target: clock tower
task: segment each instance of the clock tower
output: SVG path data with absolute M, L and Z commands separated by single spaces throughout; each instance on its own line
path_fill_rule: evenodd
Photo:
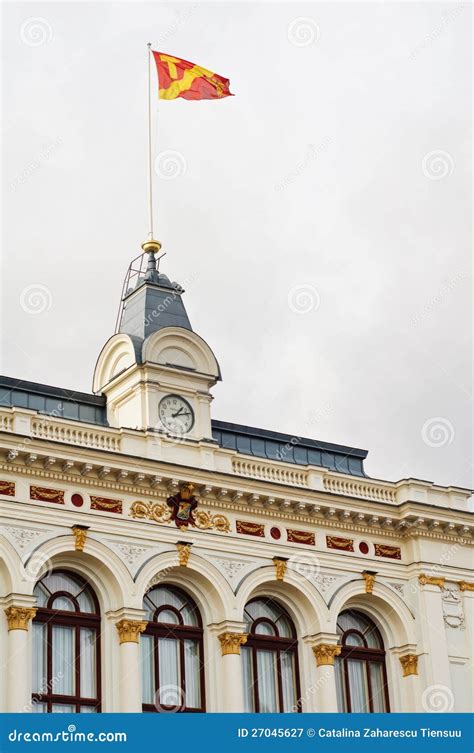
M 126 278 L 116 332 L 107 342 L 99 355 L 94 374 L 93 391 L 107 396 L 107 418 L 110 426 L 124 429 L 145 431 L 153 443 L 176 446 L 213 443 L 210 408 L 212 398 L 210 390 L 221 377 L 218 363 L 209 345 L 193 330 L 182 299 L 184 289 L 160 272 L 156 256 L 160 250 L 160 244 L 153 240 L 143 244 L 144 254 L 139 257 L 139 264 L 132 263 Z

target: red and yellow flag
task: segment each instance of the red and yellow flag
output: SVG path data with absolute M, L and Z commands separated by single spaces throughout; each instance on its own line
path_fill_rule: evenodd
M 157 67 L 159 83 L 159 98 L 170 100 L 180 97 L 189 100 L 216 99 L 233 96 L 229 89 L 229 80 L 202 67 L 182 59 L 152 50 Z

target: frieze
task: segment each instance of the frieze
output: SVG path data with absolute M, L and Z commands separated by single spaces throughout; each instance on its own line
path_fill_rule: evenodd
M 464 627 L 465 617 L 463 607 L 461 592 L 457 583 L 451 582 L 447 582 L 441 588 L 441 595 L 443 611 L 443 618 L 446 626 L 453 628 L 460 628 Z

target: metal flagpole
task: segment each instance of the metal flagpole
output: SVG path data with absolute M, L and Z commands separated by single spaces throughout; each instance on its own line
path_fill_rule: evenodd
M 152 160 L 152 99 L 151 76 L 151 60 L 152 52 L 151 50 L 152 44 L 147 42 L 148 62 L 148 201 L 149 223 L 148 240 L 142 244 L 143 251 L 149 254 L 148 270 L 151 274 L 156 271 L 156 260 L 155 255 L 161 250 L 161 244 L 154 239 L 153 216 L 153 183 Z

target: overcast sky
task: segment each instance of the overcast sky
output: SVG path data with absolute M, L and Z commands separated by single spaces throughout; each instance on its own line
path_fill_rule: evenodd
M 214 389 L 213 417 L 369 449 L 366 471 L 377 478 L 397 479 L 412 476 L 447 485 L 471 486 L 471 227 L 470 156 L 471 65 L 470 6 L 450 3 L 131 3 L 3 3 L 3 103 L 2 374 L 90 392 L 95 359 L 114 328 L 124 274 L 146 236 L 146 42 L 230 78 L 235 97 L 213 102 L 154 101 L 156 233 L 167 253 L 160 269 L 186 286 L 185 302 L 194 330 L 207 340 L 220 362 L 224 381 Z

